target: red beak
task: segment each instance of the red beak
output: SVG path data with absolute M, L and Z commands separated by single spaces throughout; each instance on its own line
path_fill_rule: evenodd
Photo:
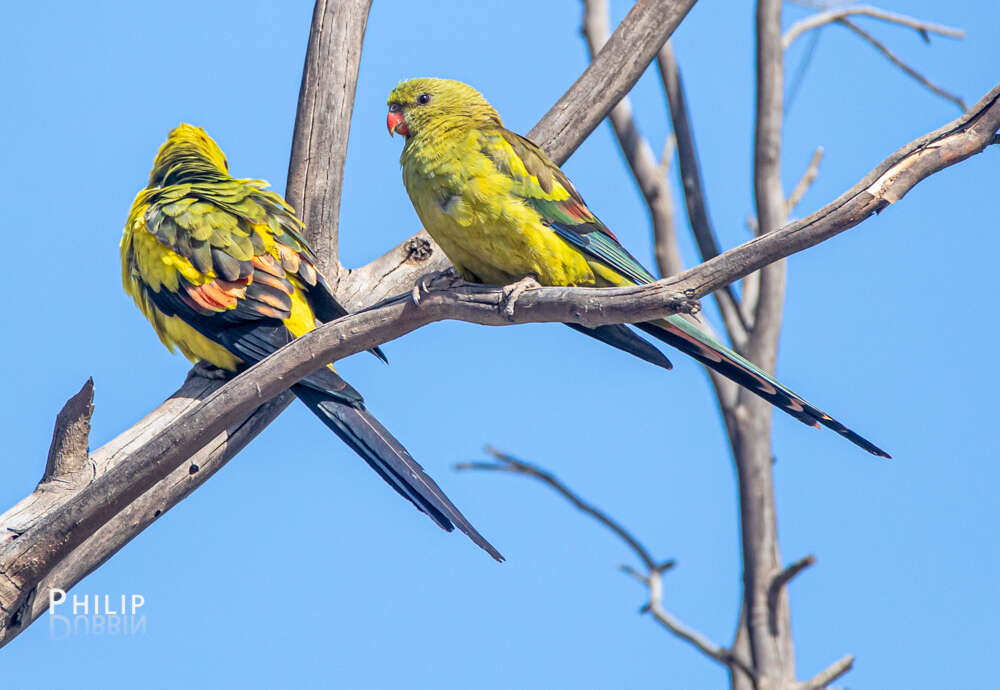
M 389 112 L 387 118 L 387 128 L 391 137 L 394 133 L 398 133 L 404 136 L 409 136 L 409 131 L 407 125 L 401 112 Z

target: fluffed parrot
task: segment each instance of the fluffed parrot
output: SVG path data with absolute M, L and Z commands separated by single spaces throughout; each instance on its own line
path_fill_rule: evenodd
M 199 127 L 183 124 L 172 130 L 156 156 L 147 187 L 139 192 L 132 205 L 121 242 L 122 284 L 169 350 L 176 348 L 193 361 L 207 362 L 228 372 L 239 372 L 321 323 L 346 315 L 315 265 L 315 256 L 300 234 L 304 228 L 291 207 L 262 180 L 231 178 L 226 158 L 215 142 Z M 366 409 L 361 395 L 329 366 L 305 377 L 290 390 L 392 487 L 445 530 L 460 529 L 498 561 L 504 558 L 479 534 L 400 443 Z M 372 352 L 384 361 L 384 355 L 376 348 Z
M 656 279 L 620 244 L 615 236 L 589 209 L 566 175 L 534 142 L 505 129 L 497 112 L 475 88 L 453 80 L 422 78 L 401 82 L 388 97 L 388 130 L 406 137 L 400 160 L 404 184 L 420 221 L 452 262 L 460 277 L 471 282 L 505 285 L 530 277 L 544 286 L 621 286 L 650 283 Z M 687 354 L 812 427 L 823 424 L 874 455 L 889 457 L 887 453 L 789 390 L 756 365 L 720 343 L 678 314 L 666 319 L 636 324 L 638 328 Z M 590 328 L 568 323 L 577 330 L 667 369 L 672 365 L 662 353 L 624 325 Z

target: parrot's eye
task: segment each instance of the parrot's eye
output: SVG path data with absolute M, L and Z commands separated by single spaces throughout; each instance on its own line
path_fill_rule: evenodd
M 431 94 L 424 93 L 417 96 L 417 103 L 420 105 L 425 105 L 429 103 L 431 99 Z

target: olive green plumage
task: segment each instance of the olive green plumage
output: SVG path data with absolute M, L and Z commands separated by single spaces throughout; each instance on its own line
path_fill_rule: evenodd
M 654 278 L 618 241 L 610 230 L 592 213 L 577 190 L 554 162 L 534 143 L 504 128 L 499 115 L 478 91 L 457 81 L 424 78 L 401 82 L 389 95 L 388 127 L 407 137 L 400 159 L 404 184 L 421 222 L 466 280 L 491 284 L 508 284 L 530 276 L 543 285 L 611 287 L 653 282 Z M 805 423 L 825 425 L 871 453 L 888 458 L 888 454 L 797 395 L 760 368 L 717 341 L 678 314 L 669 318 L 636 325 L 642 330 L 688 354 Z M 626 326 L 609 326 L 593 329 L 570 323 L 575 329 L 667 369 L 670 361 Z
M 322 323 L 346 315 L 315 266 L 315 256 L 302 237 L 303 226 L 291 207 L 260 180 L 231 178 L 224 153 L 202 129 L 184 124 L 172 130 L 157 154 L 147 187 L 140 191 L 132 206 L 121 243 L 123 285 L 167 347 L 180 349 L 189 359 L 205 361 L 232 372 L 241 371 Z M 498 561 L 503 558 L 471 525 L 406 450 L 365 407 L 361 395 L 328 366 L 309 375 L 290 389 L 333 431 L 399 493 L 443 528 L 450 531 L 456 525 Z M 384 359 L 379 348 L 371 352 Z

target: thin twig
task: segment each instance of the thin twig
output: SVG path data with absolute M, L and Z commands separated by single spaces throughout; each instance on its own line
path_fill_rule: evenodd
M 788 82 L 785 111 L 785 117 L 787 118 L 804 82 L 807 73 L 814 60 L 822 33 L 822 27 L 810 34 L 810 41 L 805 50 L 791 78 Z
M 692 127 L 690 121 L 683 84 L 671 44 L 667 42 L 659 52 L 657 62 L 666 95 L 676 141 L 679 166 L 689 222 L 703 261 L 710 259 L 720 253 L 718 241 L 708 214 L 707 205 Z M 738 299 L 731 284 L 727 286 L 715 294 L 718 307 L 731 342 L 739 349 L 743 346 L 750 326 L 743 318 Z
M 828 686 L 838 678 L 842 676 L 852 668 L 855 658 L 851 655 L 847 655 L 834 663 L 826 669 L 822 671 L 811 679 L 796 686 L 795 690 L 822 690 Z
M 932 33 L 947 37 L 961 39 L 967 34 L 962 30 L 921 20 L 901 14 L 889 12 L 876 7 L 865 5 L 830 10 L 815 14 L 805 18 L 794 24 L 787 30 L 781 40 L 785 51 L 800 36 L 804 33 L 838 21 L 851 16 L 867 16 L 916 30 L 926 41 L 928 34 Z
M 688 642 L 707 656 L 731 668 L 736 667 L 751 678 L 756 678 L 752 668 L 730 650 L 716 645 L 696 631 L 686 626 L 664 609 L 663 602 L 663 573 L 674 566 L 674 560 L 657 565 L 647 550 L 623 527 L 604 512 L 586 502 L 551 473 L 533 464 L 522 461 L 488 446 L 485 450 L 499 462 L 468 462 L 455 465 L 455 470 L 474 470 L 501 471 L 530 477 L 541 481 L 555 490 L 576 507 L 613 531 L 636 553 L 646 566 L 648 572 L 644 575 L 627 566 L 622 566 L 622 571 L 646 585 L 649 591 L 649 601 L 639 611 L 651 613 L 658 622 L 675 635 Z
M 777 634 L 777 615 L 779 600 L 782 591 L 788 582 L 807 568 L 815 564 L 816 558 L 811 554 L 791 564 L 774 576 L 768 588 L 767 596 L 771 629 L 773 634 Z
M 756 674 L 747 662 L 742 659 L 731 650 L 715 644 L 696 631 L 684 625 L 672 615 L 666 611 L 662 604 L 663 587 L 661 573 L 651 572 L 648 578 L 649 598 L 648 610 L 660 624 L 677 636 L 687 641 L 708 656 L 729 667 L 736 667 L 750 678 L 756 681 Z
M 615 105 L 624 97 L 697 0 L 644 0 L 634 4 L 624 19 L 575 83 L 553 106 L 538 125 L 529 132 L 528 137 L 542 148 L 558 163 L 562 163 L 577 147 L 584 137 L 576 137 L 573 132 L 589 133 L 607 116 Z
M 675 238 L 674 204 L 668 181 L 649 144 L 636 125 L 630 99 L 626 95 L 614 107 L 609 115 L 609 120 L 634 179 L 642 194 L 651 217 L 655 241 L 654 246 L 658 264 L 666 269 L 661 275 L 667 276 L 681 272 L 683 266 Z M 583 32 L 592 59 L 607 42 L 610 32 L 610 8 L 607 0 L 584 0 Z
M 951 102 L 958 106 L 963 113 L 967 108 L 963 99 L 935 84 L 895 55 L 887 46 L 849 19 L 841 18 L 836 21 L 851 30 L 869 43 L 880 52 L 891 62 L 912 78 L 929 90 L 942 98 Z
M 553 475 L 540 467 L 517 459 L 487 445 L 485 451 L 496 459 L 498 463 L 469 462 L 456 464 L 454 470 L 476 470 L 503 471 L 530 476 L 543 482 L 559 493 L 581 511 L 589 515 L 618 535 L 636 554 L 648 569 L 656 569 L 655 561 L 644 546 L 621 525 L 602 511 L 586 502 Z
M 818 176 L 818 170 L 824 151 L 822 146 L 816 148 L 806 170 L 786 200 L 786 214 L 791 214 L 792 211 L 798 204 L 809 188 Z

